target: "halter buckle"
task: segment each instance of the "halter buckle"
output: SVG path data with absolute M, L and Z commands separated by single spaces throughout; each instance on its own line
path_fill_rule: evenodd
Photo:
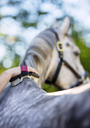
M 62 42 L 58 41 L 57 43 L 57 47 L 59 52 L 63 52 L 63 46 Z
M 63 46 L 62 42 L 58 41 L 57 44 L 57 50 L 58 48 L 60 58 L 63 58 Z
M 84 81 L 86 78 L 83 76 L 77 81 L 81 82 L 85 82 Z

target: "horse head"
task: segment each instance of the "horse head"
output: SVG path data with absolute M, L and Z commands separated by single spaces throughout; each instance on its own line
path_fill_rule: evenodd
M 51 82 L 51 84 L 54 84 L 58 87 L 58 86 L 64 89 L 70 88 L 72 85 L 72 87 L 80 85 L 80 83 L 78 81 L 84 77 L 87 77 L 87 73 L 83 67 L 80 61 L 80 50 L 76 45 L 74 41 L 70 35 L 69 36 L 68 32 L 70 28 L 70 19 L 67 17 L 66 17 L 63 22 L 61 26 L 59 27 L 58 28 L 57 22 L 56 20 L 52 26 L 52 28 L 53 28 L 55 32 L 53 33 L 56 33 L 56 39 L 58 35 L 58 37 L 60 42 L 62 42 L 63 46 L 63 58 L 67 63 L 70 67 L 69 67 L 64 65 L 66 64 L 62 64 L 61 68 L 60 66 L 60 71 L 58 71 L 58 73 L 57 80 L 56 78 L 54 82 L 55 83 Z M 57 52 L 59 52 L 55 49 L 53 52 L 53 60 L 54 60 L 51 64 L 52 68 L 51 75 L 50 73 L 48 79 L 49 81 L 53 81 L 53 79 L 57 73 L 55 73 L 58 68 L 55 68 L 59 65 L 57 65 L 58 61 L 59 58 L 60 60 L 59 55 L 57 58 Z M 88 82 L 89 82 L 89 78 L 82 80 L 81 84 L 87 81 Z M 74 71 L 71 71 L 70 66 L 71 67 Z M 74 73 L 75 70 L 76 74 Z M 79 74 L 79 78 L 78 76 Z

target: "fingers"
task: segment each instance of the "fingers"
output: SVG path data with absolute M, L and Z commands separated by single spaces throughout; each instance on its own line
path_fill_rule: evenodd
M 33 72 L 37 74 L 39 73 L 33 68 L 29 66 L 28 67 L 28 72 Z

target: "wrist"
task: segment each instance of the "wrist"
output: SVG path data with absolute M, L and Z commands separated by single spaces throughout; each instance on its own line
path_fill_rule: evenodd
M 16 68 L 11 68 L 10 70 L 11 74 L 10 72 L 12 78 L 13 77 L 14 77 L 20 74 L 21 72 L 21 71 L 20 67 L 14 67 Z
M 12 74 L 9 68 L 8 70 L 4 71 L 5 75 L 9 77 L 10 79 L 12 76 Z

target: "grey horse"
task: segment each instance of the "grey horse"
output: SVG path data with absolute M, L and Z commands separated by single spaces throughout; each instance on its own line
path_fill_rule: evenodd
M 51 78 L 50 72 L 51 74 L 50 63 L 52 57 L 53 59 L 53 54 L 54 54 L 53 50 L 56 51 L 56 44 L 55 46 L 56 40 L 55 35 L 48 30 L 46 30 L 43 32 L 35 38 L 33 42 L 36 44 L 34 46 L 32 42 L 26 53 L 20 64 L 30 65 L 31 66 L 38 70 L 41 79 L 37 80 L 35 78 L 31 79 L 25 78 L 21 83 L 14 87 L 11 87 L 11 84 L 9 83 L 0 95 L 0 128 L 77 128 L 89 128 L 90 126 L 90 84 L 85 85 L 72 89 L 67 90 L 65 91 L 61 91 L 53 93 L 48 93 L 41 89 L 42 86 L 46 79 L 50 77 L 46 74 L 49 74 Z M 71 81 L 76 80 L 73 75 L 71 72 L 72 75 L 69 75 L 73 77 Z M 43 39 L 47 37 L 47 42 L 46 44 L 46 40 Z M 84 68 L 82 72 L 83 74 L 84 72 Z M 58 56 L 56 53 L 57 57 L 55 58 L 58 58 Z

